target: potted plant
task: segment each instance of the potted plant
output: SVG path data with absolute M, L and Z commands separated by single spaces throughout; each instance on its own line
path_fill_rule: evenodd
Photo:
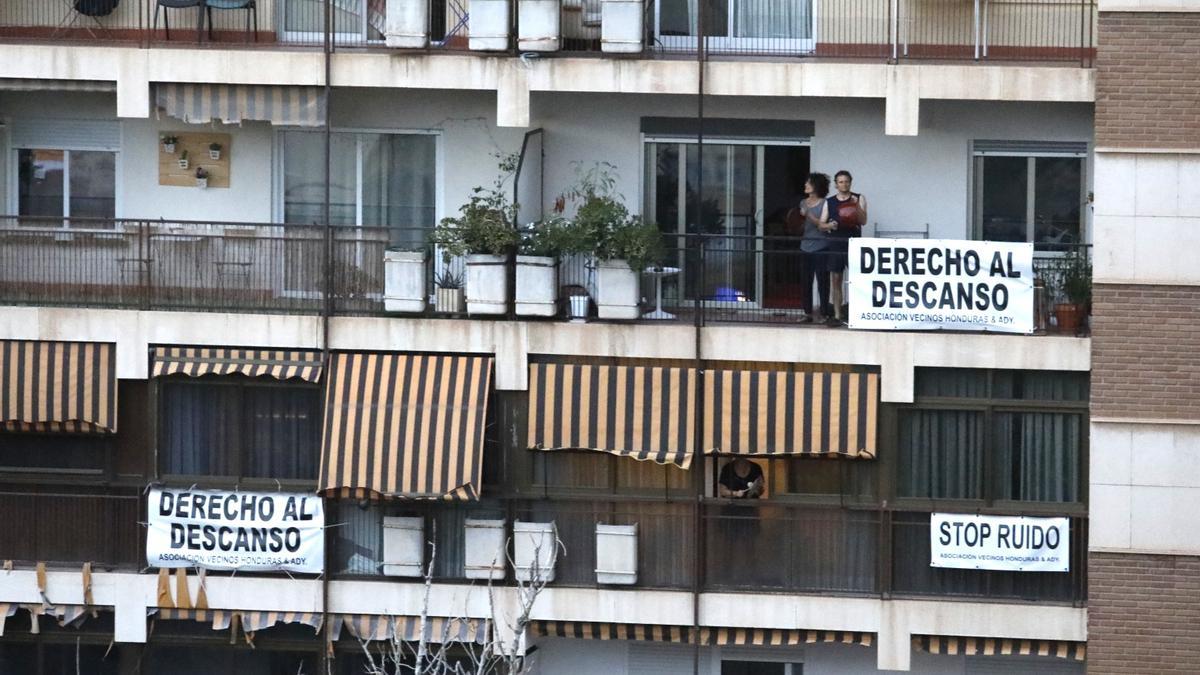
M 426 268 L 427 252 L 425 248 L 406 248 L 391 246 L 384 250 L 384 272 L 385 278 L 384 301 L 385 312 L 396 312 L 419 313 L 426 309 L 427 303 Z
M 515 170 L 516 159 L 513 155 L 501 158 L 501 173 L 492 188 L 475 187 L 467 203 L 461 207 L 458 216 L 443 219 L 431 234 L 431 242 L 441 248 L 444 256 L 465 257 L 467 309 L 469 314 L 503 314 L 507 309 L 508 287 L 506 270 L 510 253 L 518 243 L 519 235 L 514 226 L 516 206 L 508 197 L 504 185 Z
M 618 53 L 639 53 L 643 50 L 644 20 L 645 11 L 642 0 L 601 0 L 601 44 L 603 52 Z
M 518 0 L 518 49 L 523 52 L 538 51 L 558 51 L 560 42 L 561 0 Z
M 509 50 L 510 0 L 471 0 L 470 7 L 468 34 L 468 46 L 470 50 L 495 51 Z
M 181 170 L 187 170 L 189 167 L 189 160 L 188 151 L 184 150 L 178 160 L 178 165 Z
M 409 48 L 422 49 L 428 45 L 429 35 L 429 21 L 430 3 L 426 0 L 391 0 L 386 3 L 385 36 L 386 46 L 393 48 Z
M 161 141 L 163 152 L 166 154 L 174 154 L 178 140 L 176 135 L 166 135 L 162 136 Z
M 196 184 L 197 188 L 206 189 L 208 185 L 209 173 L 207 170 L 202 167 L 197 167 L 195 174 Z
M 638 216 L 630 214 L 615 189 L 616 175 L 613 165 L 600 163 L 585 171 L 576 166 L 577 184 L 566 195 L 578 204 L 575 222 L 591 244 L 596 266 L 595 295 L 598 317 L 604 319 L 635 319 L 639 317 L 640 273 L 648 266 L 656 264 L 662 259 L 662 236 L 657 227 L 643 222 Z
M 560 215 L 554 215 L 521 231 L 516 260 L 516 303 L 515 310 L 518 315 L 537 316 L 552 316 L 557 313 L 558 293 L 558 274 L 559 256 L 567 245 L 566 238 L 571 236 L 572 224 Z
M 222 146 L 218 143 L 214 142 L 210 143 L 208 147 L 210 159 L 214 160 L 219 160 L 221 156 Z
M 462 274 L 456 274 L 446 267 L 435 278 L 435 311 L 442 313 L 452 313 L 456 314 L 464 312 L 463 279 Z
M 1060 278 L 1060 290 L 1063 302 L 1057 303 L 1054 309 L 1059 332 L 1075 335 L 1085 323 L 1090 307 L 1092 287 L 1092 266 L 1086 250 L 1079 247 L 1064 258 Z

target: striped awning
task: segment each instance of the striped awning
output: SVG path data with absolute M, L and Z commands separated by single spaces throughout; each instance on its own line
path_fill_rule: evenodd
M 751 456 L 837 456 L 872 459 L 876 452 L 878 401 L 878 374 L 854 372 L 803 372 L 711 370 L 704 375 L 704 421 L 703 444 L 706 453 Z
M 418 616 L 394 616 L 348 614 L 335 616 L 333 620 L 333 639 L 337 639 L 343 626 L 356 638 L 366 641 L 389 641 L 393 639 L 414 642 L 420 641 L 422 618 Z M 481 619 L 436 617 L 425 617 L 424 630 L 425 642 L 442 644 L 455 643 L 470 643 L 485 644 L 488 636 L 487 620 Z
M 332 355 L 328 370 L 320 491 L 327 496 L 477 499 L 482 467 L 483 438 L 493 358 L 484 356 L 341 353 Z
M 117 425 L 117 387 L 115 346 L 107 343 L 32 341 L 0 341 L 0 429 L 17 431 L 115 432 Z
M 92 92 L 116 92 L 116 81 L 114 81 L 19 78 L 0 78 L 0 90 L 11 91 L 69 91 Z
M 98 608 L 83 605 L 67 604 L 55 604 L 51 605 L 35 604 L 0 603 L 0 637 L 2 637 L 7 619 L 15 615 L 18 609 L 23 609 L 29 612 L 32 618 L 30 626 L 30 632 L 37 635 L 40 631 L 40 624 L 35 618 L 42 615 L 56 618 L 59 626 L 78 626 L 89 616 L 98 616 Z
M 280 380 L 295 378 L 308 382 L 318 382 L 322 372 L 322 357 L 320 351 L 178 347 L 158 347 L 153 350 L 153 365 L 152 376 L 157 377 L 175 374 L 193 376 L 240 374 L 252 377 L 270 377 Z
M 326 106 L 321 87 L 310 86 L 245 85 L 166 83 L 158 83 L 156 87 L 156 106 L 166 114 L 189 123 L 207 124 L 215 120 L 228 124 L 237 124 L 245 120 L 262 120 L 277 125 L 312 127 L 322 126 L 325 122 Z
M 199 608 L 158 608 L 157 613 L 158 618 L 166 620 L 191 620 L 203 623 L 211 623 L 213 630 L 226 630 L 232 626 L 234 617 L 238 619 L 245 633 L 253 633 L 270 628 L 278 624 L 296 623 L 309 626 L 316 630 L 322 625 L 323 615 L 318 612 L 254 611 L 240 610 L 230 610 Z
M 538 450 L 587 449 L 687 468 L 691 463 L 696 409 L 695 392 L 696 370 L 687 368 L 560 364 L 531 364 L 529 374 L 528 444 Z
M 917 635 L 913 637 L 912 642 L 914 649 L 934 654 L 981 656 L 1040 656 L 1055 657 L 1082 662 L 1086 660 L 1086 642 L 1047 640 L 1035 640 L 950 636 Z
M 837 631 L 716 627 L 700 627 L 699 632 L 701 644 L 712 646 L 792 646 L 821 643 L 835 643 L 871 646 L 874 642 L 874 633 Z M 532 621 L 529 625 L 530 634 L 535 637 L 555 637 L 606 640 L 630 640 L 692 644 L 692 626 L 559 621 Z

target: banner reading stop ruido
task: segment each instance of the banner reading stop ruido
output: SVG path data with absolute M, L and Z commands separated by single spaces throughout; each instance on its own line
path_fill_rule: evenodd
M 158 568 L 197 567 L 216 570 L 281 571 L 320 574 L 324 568 L 324 516 L 322 499 L 312 494 L 157 488 L 150 491 L 148 507 L 147 560 L 149 566 Z
M 1068 572 L 1070 563 L 1070 530 L 1069 519 L 1065 517 L 1049 518 L 933 513 L 930 520 L 931 567 L 1033 572 Z

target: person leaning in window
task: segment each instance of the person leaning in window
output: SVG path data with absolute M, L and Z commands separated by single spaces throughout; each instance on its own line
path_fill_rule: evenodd
M 722 467 L 718 480 L 719 496 L 724 498 L 745 499 L 757 499 L 763 494 L 764 482 L 764 475 L 759 465 L 744 458 L 738 458 Z
M 828 198 L 829 217 L 835 224 L 832 233 L 835 241 L 831 247 L 830 262 L 830 273 L 831 295 L 835 314 L 825 320 L 828 326 L 839 326 L 844 324 L 842 287 L 843 273 L 847 265 L 848 239 L 859 236 L 867 218 L 867 204 L 864 196 L 851 191 L 853 177 L 847 170 L 840 170 L 835 175 L 836 193 Z
M 830 267 L 827 263 L 830 258 L 830 246 L 836 243 L 832 233 L 835 225 L 829 221 L 829 205 L 826 199 L 829 193 L 830 179 L 826 174 L 810 173 L 804 185 L 805 197 L 798 210 L 803 217 L 803 226 L 800 261 L 801 306 L 806 312 L 798 321 L 805 323 L 833 316 L 833 307 L 830 301 Z M 819 305 L 814 309 L 812 289 L 814 277 L 816 281 Z

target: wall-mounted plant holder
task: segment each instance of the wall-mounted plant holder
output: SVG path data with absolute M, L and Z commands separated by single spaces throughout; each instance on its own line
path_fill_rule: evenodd
M 215 161 L 219 161 L 221 157 L 222 146 L 217 143 L 213 143 L 209 145 L 209 158 Z
M 177 142 L 178 140 L 176 136 L 169 135 L 161 137 L 161 142 L 163 153 L 172 155 L 175 154 Z
M 185 150 L 182 155 L 177 161 L 178 167 L 182 170 L 189 170 L 189 161 L 188 152 Z
M 202 189 L 206 189 L 208 186 L 209 173 L 202 167 L 198 167 L 195 174 L 196 182 L 196 186 Z
M 179 133 L 160 133 L 159 140 L 163 150 L 159 155 L 159 185 L 166 186 L 186 187 L 229 188 L 231 179 L 231 135 L 226 133 L 183 132 Z M 167 153 L 166 142 L 174 140 L 174 154 Z M 202 169 L 205 175 L 203 183 L 197 172 Z

